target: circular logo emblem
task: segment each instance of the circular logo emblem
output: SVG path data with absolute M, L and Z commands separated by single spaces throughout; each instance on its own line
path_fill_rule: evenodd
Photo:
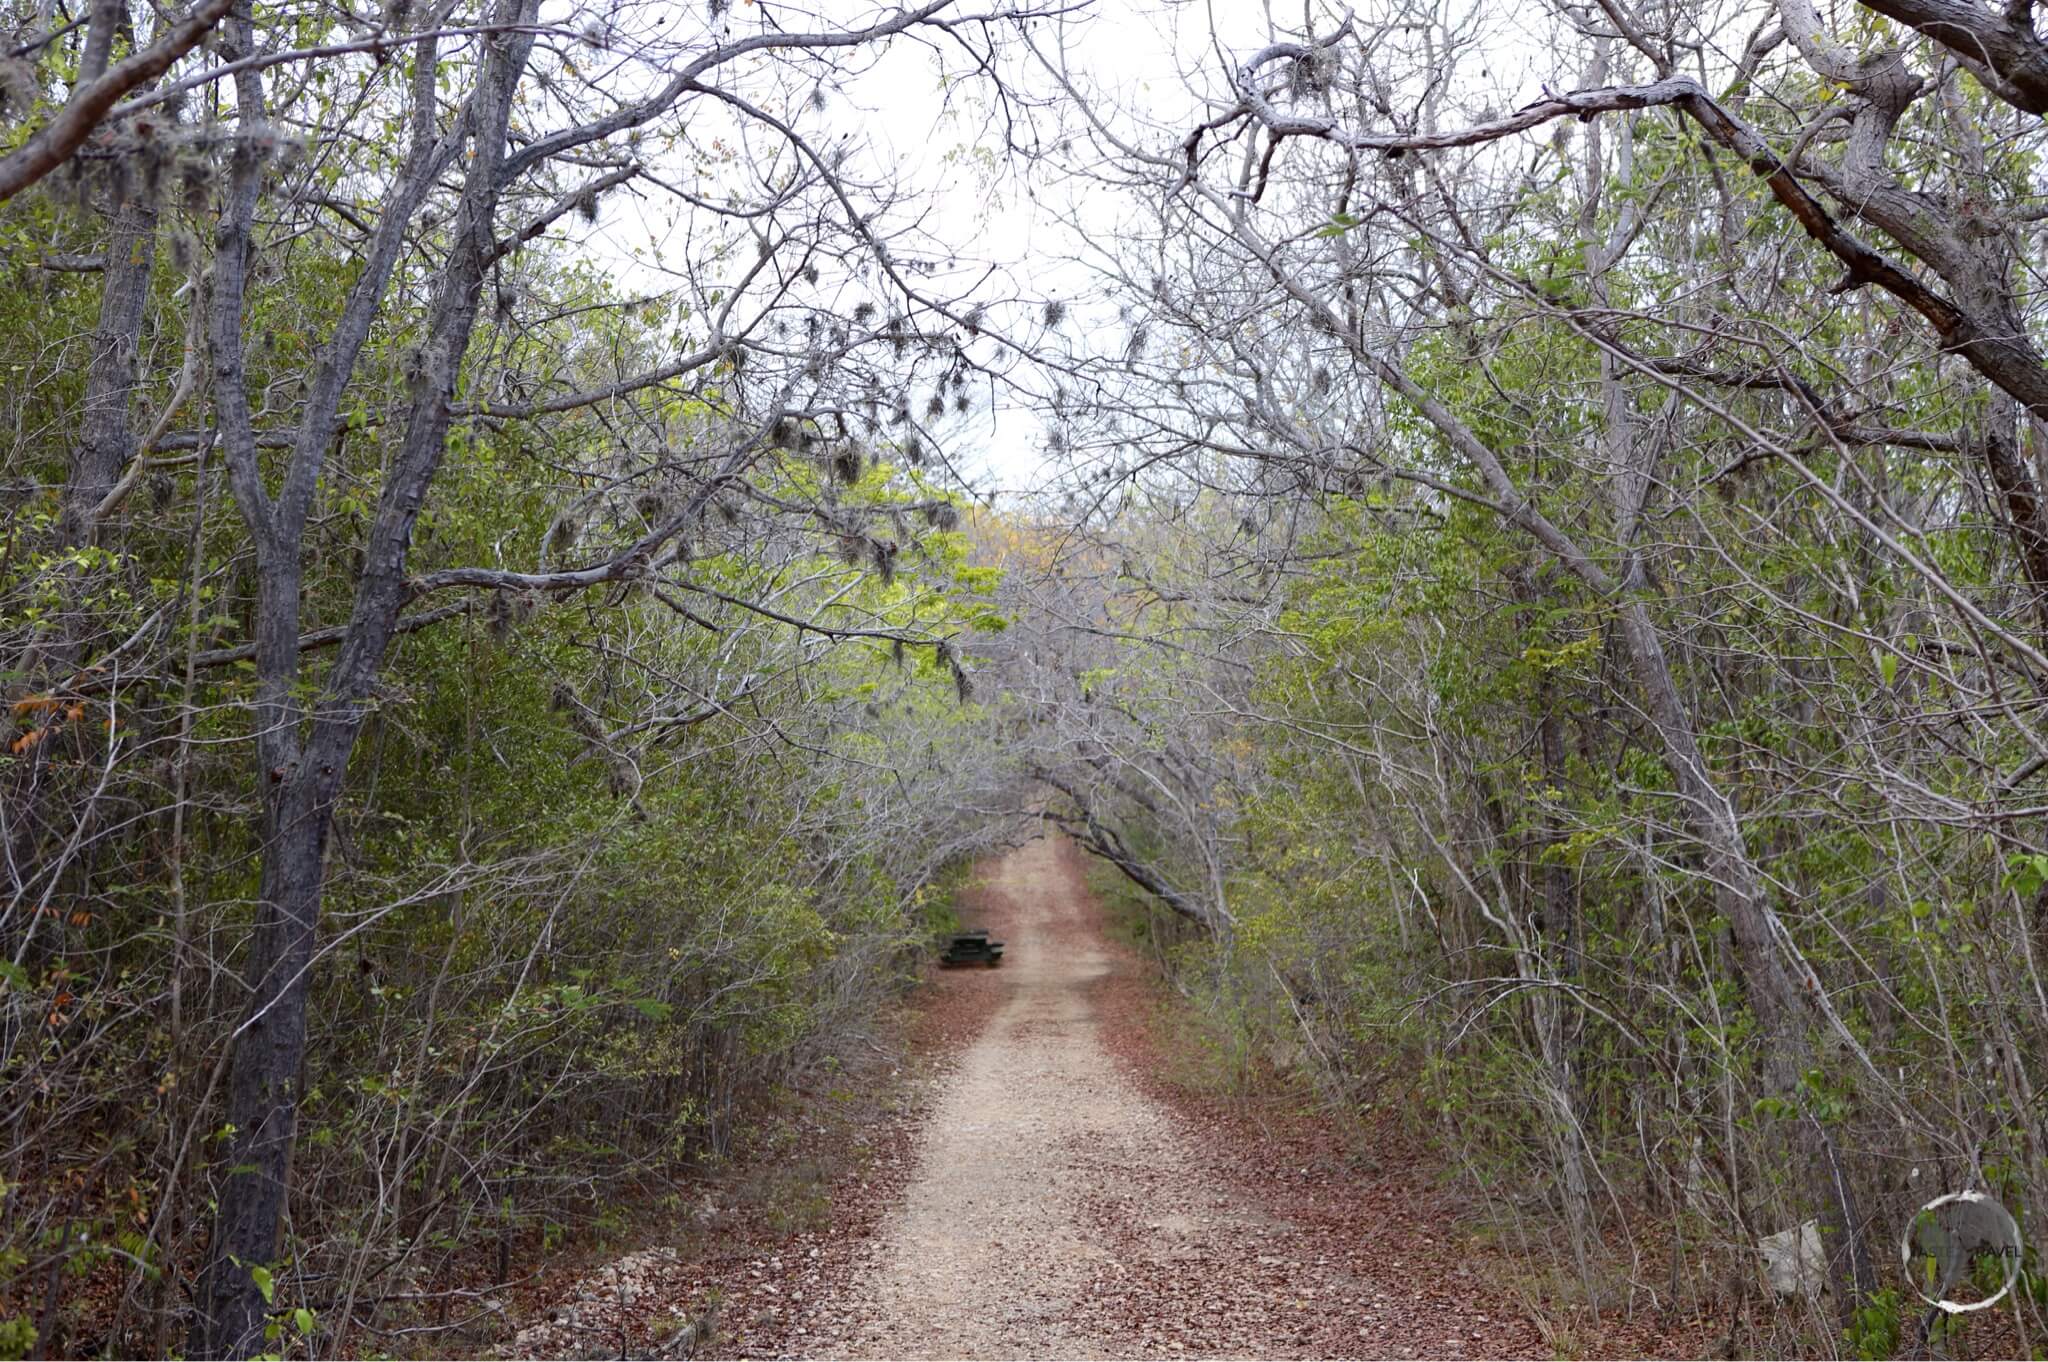
M 2022 1241 L 2015 1219 L 1995 1200 L 1979 1192 L 1967 1191 L 1942 1196 L 1922 1207 L 1909 1222 L 1899 1246 L 1906 1275 L 1923 1301 L 1947 1313 L 1958 1314 L 1985 1309 L 2000 1302 L 2016 1283 L 2021 1263 Z

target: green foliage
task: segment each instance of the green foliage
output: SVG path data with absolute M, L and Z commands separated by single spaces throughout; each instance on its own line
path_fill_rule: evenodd
M 37 1341 L 37 1331 L 33 1322 L 25 1317 L 0 1319 L 0 1362 L 16 1362 L 30 1355 Z
M 1981 1168 L 2021 1200 L 2041 1170 L 2015 1115 L 2042 1035 L 2032 1004 L 2048 858 L 1992 810 L 2035 801 L 1998 781 L 2037 768 L 2035 739 L 1998 719 L 1953 728 L 1981 699 L 1975 626 L 1944 603 L 1952 590 L 2020 639 L 2038 639 L 2007 537 L 1990 515 L 1929 513 L 1910 546 L 1942 586 L 1849 528 L 1828 488 L 1882 489 L 1889 505 L 1964 506 L 1980 473 L 1950 454 L 1774 436 L 1804 464 L 1755 459 L 1755 432 L 1783 424 L 1776 397 L 1717 386 L 1713 405 L 1686 403 L 1636 365 L 1700 353 L 1698 323 L 1654 324 L 1688 289 L 1685 215 L 1709 202 L 1770 208 L 1755 182 L 1696 198 L 1697 148 L 1649 119 L 1631 128 L 1634 181 L 1581 200 L 1574 172 L 1530 173 L 1487 256 L 1522 286 L 1477 294 L 1401 340 L 1404 373 L 1494 453 L 1520 493 L 1628 590 L 1603 598 L 1496 507 L 1394 481 L 1319 503 L 1276 586 L 1282 609 L 1268 636 L 1230 656 L 1251 668 L 1242 696 L 1189 663 L 1197 684 L 1231 693 L 1210 743 L 1235 759 L 1229 793 L 1212 796 L 1228 939 L 1166 953 L 1182 987 L 1233 1045 L 1294 1055 L 1330 1104 L 1358 1113 L 1405 1101 L 1504 1217 L 1563 1212 L 1561 1149 L 1654 1209 L 1588 1207 L 1591 1221 L 1669 1220 L 1695 1245 L 1761 1233 L 1721 1220 L 1727 1199 L 1753 1198 L 1773 1226 L 1814 1214 L 1785 1152 L 1821 1129 L 1871 1193 L 1872 1245 L 1912 1207 L 1887 1178 L 1900 1163 L 1944 1168 L 1957 1123 L 1990 1133 Z M 1828 1065 L 1783 1075 L 1715 887 L 1716 852 L 1704 842 L 1626 628 L 1636 607 L 1660 644 L 1708 783 L 1726 797 L 1801 990 L 1811 968 L 1829 1020 L 1811 1022 Z M 1941 434 L 1976 429 L 1982 395 L 1905 356 L 1897 324 L 1832 304 L 1804 274 L 1778 286 L 1807 329 L 1770 361 L 1817 391 L 1861 391 L 1832 359 L 1842 353 L 1901 355 L 1881 386 L 1888 420 Z M 1433 420 L 1391 398 L 1366 456 L 1477 498 L 1501 498 Z M 1616 413 L 1657 449 L 1649 511 L 1624 528 L 1617 512 Z M 1174 695 L 1176 682 L 1113 659 L 1076 677 L 1084 695 Z M 1860 1356 L 1892 1355 L 1897 1293 L 1867 1300 L 1847 1342 Z M 1617 263 L 1589 250 L 1622 214 L 1661 206 Z M 1211 868 L 1159 838 L 1150 843 L 1168 877 L 1201 884 Z M 1587 316 L 1630 316 L 1623 363 Z M 1757 318 L 1717 313 L 1716 336 L 1739 349 Z M 1310 229 L 1364 251 L 1365 224 Z M 1173 819 L 1130 812 L 1132 841 Z M 1566 326 L 1552 304 L 1590 307 Z
M 1870 1362 L 1878 1362 L 1898 1356 L 1902 1330 L 1900 1325 L 1907 1304 L 1898 1288 L 1887 1287 L 1874 1292 L 1854 1309 L 1851 1320 L 1845 1331 L 1844 1340 L 1851 1356 Z
M 707 513 L 666 574 L 589 594 L 476 592 L 469 612 L 399 638 L 383 671 L 338 804 L 313 992 L 290 1241 L 280 1262 L 246 1269 L 273 1314 L 271 1346 L 295 1350 L 317 1330 L 297 1278 L 462 1260 L 492 1238 L 556 1249 L 582 1228 L 624 1235 L 616 1210 L 741 1148 L 785 1090 L 831 1058 L 911 976 L 916 948 L 944 919 L 951 871 L 935 862 L 937 811 L 895 775 L 906 754 L 971 723 L 961 642 L 1003 633 L 1002 571 L 978 561 L 959 497 L 911 467 L 871 461 L 846 485 L 796 456 L 766 458 Z M 0 528 L 1 796 L 10 840 L 66 867 L 61 887 L 0 950 L 0 1080 L 42 1168 L 0 1216 L 0 1300 L 21 1296 L 27 1264 L 57 1252 L 72 1274 L 192 1269 L 210 1211 L 184 1194 L 202 1158 L 225 1156 L 231 1138 L 206 1077 L 239 1022 L 261 859 L 255 662 L 185 663 L 252 644 L 256 569 L 215 449 L 153 467 L 99 544 L 59 544 L 65 472 L 99 305 L 99 278 L 24 268 L 0 280 L 0 330 L 1 401 L 19 433 L 8 477 L 36 486 Z M 620 551 L 675 501 L 676 470 L 728 438 L 735 403 L 714 386 L 646 388 L 605 411 L 456 422 L 413 535 L 408 570 L 563 562 L 562 517 L 578 510 L 572 559 Z M 689 312 L 625 299 L 599 268 L 535 244 L 502 272 L 534 312 L 476 345 L 455 400 L 502 401 L 506 374 L 546 392 L 583 390 L 668 360 L 688 339 Z M 421 340 L 421 291 L 403 287 L 376 324 L 313 502 L 300 607 L 308 630 L 347 621 Z M 266 257 L 249 309 L 251 391 L 280 395 L 259 420 L 282 430 L 362 261 L 316 232 Z M 165 404 L 193 292 L 168 243 L 194 225 L 167 212 L 144 333 L 138 412 Z M 20 259 L 97 243 L 105 221 L 27 196 L 12 203 L 0 235 Z M 308 167 L 343 210 L 375 214 L 353 196 L 392 171 L 401 129 Z M 108 683 L 74 699 L 26 685 L 67 638 Z M 298 698 L 317 698 L 333 653 L 308 650 Z M 803 507 L 861 527 L 858 553 Z M 197 1130 L 182 1181 L 161 1166 Z M 661 457 L 644 460 L 624 428 L 651 432 Z M 89 855 L 63 851 L 71 827 L 91 829 Z M 206 426 L 200 400 L 180 412 L 176 430 Z M 446 228 L 420 227 L 424 245 L 445 250 Z M 618 481 L 648 497 L 591 495 Z M 45 822 L 24 834 L 16 802 Z

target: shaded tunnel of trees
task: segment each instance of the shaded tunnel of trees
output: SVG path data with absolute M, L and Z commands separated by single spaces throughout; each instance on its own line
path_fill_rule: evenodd
M 872 1041 L 879 1007 L 910 988 L 974 858 L 1055 826 L 1123 875 L 1172 985 L 1340 1122 L 1408 1103 L 1483 1218 L 1530 1247 L 1584 1304 L 1741 1315 L 1761 1351 L 1889 1356 L 1944 1344 L 1895 1267 L 1898 1229 L 1940 1192 L 1984 1190 L 2016 1214 L 2026 1245 L 1998 1338 L 2043 1347 L 2048 964 L 2048 179 L 2048 53 L 2027 0 L 1748 0 L 1708 12 L 1664 0 L 1328 6 L 1197 20 L 1163 2 L 1115 20 L 1160 36 L 1135 82 L 1104 68 L 1086 5 L 621 4 L 559 13 L 528 0 L 161 6 L 14 4 L 0 67 L 0 394 L 9 442 L 0 476 L 0 1355 L 351 1355 L 462 1347 L 483 1299 L 558 1244 L 731 1152 L 789 1089 Z M 993 262 L 942 191 L 847 139 L 903 61 L 944 86 L 954 174 L 1036 201 L 1058 250 Z M 1758 1246 L 1811 1225 L 1821 1249 L 1812 1281 L 1778 1299 Z M 991 424 L 1030 447 L 1029 489 L 996 495 L 982 461 Z

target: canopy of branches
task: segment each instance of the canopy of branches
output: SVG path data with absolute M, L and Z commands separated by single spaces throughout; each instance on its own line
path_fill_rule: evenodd
M 1918 1345 L 1888 1246 L 1930 1196 L 1977 1188 L 2012 1207 L 2030 1244 L 2000 1346 L 2041 1347 L 2048 1154 L 2048 321 L 2038 274 L 2048 263 L 2048 56 L 2028 0 L 1756 0 L 1254 6 L 925 4 L 208 0 L 183 8 L 14 4 L 0 66 L 0 493 L 0 1095 L 0 1354 L 384 1355 L 463 1328 L 421 1283 L 505 1281 L 511 1261 L 726 1153 L 783 1087 L 841 1062 L 943 927 L 945 891 L 977 854 L 1054 825 L 1122 875 L 1167 975 L 1253 1053 L 1289 1052 L 1333 1121 L 1409 1101 L 1493 1216 L 1542 1227 L 1582 1300 L 1746 1309 L 1763 1238 L 1815 1227 L 1827 1292 L 1768 1316 L 1760 1349 L 1887 1354 Z

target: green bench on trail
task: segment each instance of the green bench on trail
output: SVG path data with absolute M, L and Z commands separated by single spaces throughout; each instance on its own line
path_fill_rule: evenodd
M 954 934 L 940 956 L 941 963 L 948 966 L 978 964 L 994 967 L 1000 964 L 1004 947 L 1002 942 L 990 940 L 987 930 L 970 930 Z

